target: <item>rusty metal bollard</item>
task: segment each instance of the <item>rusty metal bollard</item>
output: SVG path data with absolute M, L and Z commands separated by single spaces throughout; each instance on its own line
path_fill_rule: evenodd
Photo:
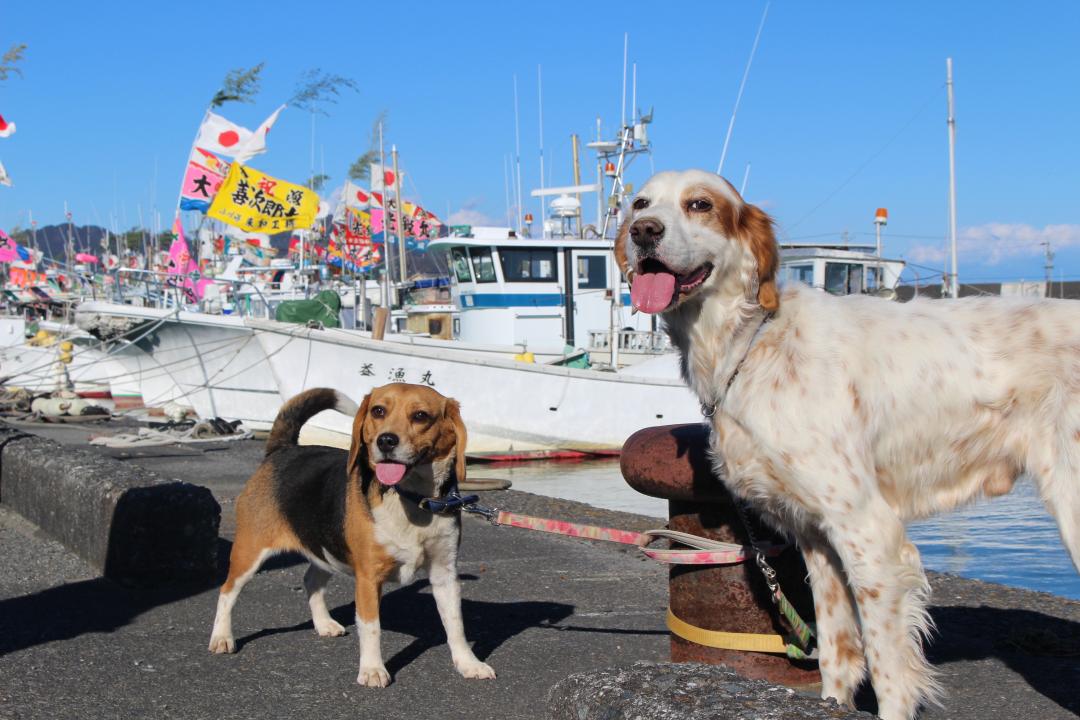
M 646 428 L 632 435 L 623 446 L 621 472 L 630 486 L 644 494 L 669 500 L 669 528 L 726 542 L 750 544 L 731 494 L 714 475 L 708 453 L 708 428 L 700 423 Z M 669 585 L 671 611 L 679 618 L 699 628 L 739 633 L 786 634 L 787 630 L 781 625 L 761 573 L 753 562 L 727 566 L 671 566 Z M 672 662 L 700 662 L 729 665 L 743 676 L 803 688 L 821 682 L 816 662 L 790 660 L 786 656 L 712 648 L 692 643 L 673 634 L 671 640 Z M 813 603 L 802 558 L 795 549 L 790 549 L 770 560 L 784 592 L 805 620 L 813 619 Z M 752 530 L 760 540 L 785 541 L 758 522 Z

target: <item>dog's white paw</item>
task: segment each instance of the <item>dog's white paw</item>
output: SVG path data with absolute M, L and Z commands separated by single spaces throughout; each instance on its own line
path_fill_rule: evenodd
M 208 648 L 210 653 L 219 654 L 228 654 L 235 653 L 236 649 L 235 638 L 231 636 L 212 636 Z
M 463 677 L 469 679 L 496 679 L 496 674 L 492 667 L 485 663 L 475 659 L 468 662 L 464 662 L 456 664 L 456 668 Z
M 346 634 L 345 628 L 339 623 L 331 619 L 328 619 L 324 621 L 315 623 L 315 629 L 319 636 L 326 637 L 338 637 Z
M 357 683 L 366 687 L 387 687 L 390 682 L 390 676 L 385 667 L 381 666 L 369 667 L 361 666 L 357 678 Z

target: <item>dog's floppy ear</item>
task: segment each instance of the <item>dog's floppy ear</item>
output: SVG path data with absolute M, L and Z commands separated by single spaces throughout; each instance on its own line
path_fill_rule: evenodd
M 628 283 L 632 283 L 635 271 L 629 264 L 626 249 L 626 243 L 633 218 L 629 214 L 620 227 L 614 245 L 614 254 L 617 265 Z
M 460 405 L 456 400 L 447 398 L 444 413 L 448 421 L 452 424 L 455 436 L 455 471 L 458 483 L 465 482 L 466 464 L 465 453 L 467 442 L 467 431 L 460 413 Z
M 752 205 L 744 205 L 739 214 L 739 223 L 743 236 L 754 255 L 757 264 L 758 282 L 757 299 L 762 308 L 770 312 L 776 311 L 779 307 L 779 296 L 776 280 L 779 263 L 779 252 L 773 229 L 773 221 L 765 212 Z
M 363 435 L 363 428 L 370 404 L 372 393 L 368 393 L 364 398 L 354 419 L 352 427 L 351 442 L 347 466 L 347 472 L 351 477 L 357 465 L 362 462 L 366 463 L 367 444 Z

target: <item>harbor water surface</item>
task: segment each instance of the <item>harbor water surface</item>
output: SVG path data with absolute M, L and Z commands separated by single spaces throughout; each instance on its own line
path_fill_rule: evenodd
M 953 512 L 910 524 L 909 535 L 918 547 L 927 569 L 1054 594 L 1080 601 L 1080 579 L 1060 539 L 1056 524 L 1045 508 L 1033 483 L 1025 478 L 1019 481 L 1011 494 L 977 503 Z M 471 477 L 493 477 L 509 479 L 517 490 L 583 502 L 594 506 L 662 518 L 667 516 L 667 501 L 642 495 L 628 486 L 622 478 L 617 460 L 573 462 L 547 462 L 470 466 Z

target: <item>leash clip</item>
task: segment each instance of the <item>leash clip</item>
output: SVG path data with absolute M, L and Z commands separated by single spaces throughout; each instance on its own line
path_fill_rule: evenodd
M 462 510 L 466 512 L 479 515 L 485 518 L 493 525 L 500 525 L 498 519 L 500 512 L 497 508 L 491 508 L 477 504 L 476 501 L 462 506 Z

